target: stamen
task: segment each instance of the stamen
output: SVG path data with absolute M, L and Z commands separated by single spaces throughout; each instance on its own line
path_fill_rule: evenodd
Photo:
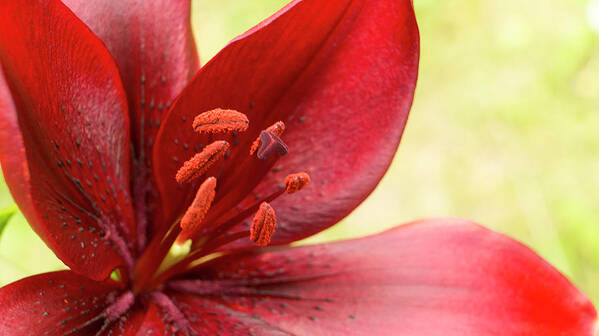
M 291 174 L 286 177 L 284 182 L 285 184 L 286 190 L 288 194 L 292 194 L 299 191 L 303 188 L 310 183 L 310 176 L 304 172 L 295 174 Z
M 191 159 L 185 162 L 183 166 L 179 170 L 176 175 L 176 179 L 179 184 L 188 183 L 202 176 L 213 164 L 224 156 L 230 147 L 229 143 L 221 140 L 222 141 L 216 141 L 205 147 L 203 151 L 197 154 Z
M 275 232 L 276 220 L 275 212 L 268 202 L 263 202 L 257 212 L 253 220 L 250 230 L 250 239 L 258 245 L 261 246 L 265 246 L 269 244 L 272 236 Z
M 310 183 L 310 176 L 304 172 L 291 174 L 285 178 L 284 185 L 280 185 L 278 190 L 266 197 L 234 215 L 230 218 L 213 226 L 205 232 L 201 232 L 203 238 L 196 241 L 194 239 L 191 251 L 187 250 L 184 260 L 176 259 L 178 261 L 174 266 L 170 267 L 173 263 L 168 264 L 169 268 L 167 269 L 161 265 L 158 277 L 153 280 L 153 284 L 160 284 L 177 274 L 189 269 L 189 264 L 197 262 L 208 256 L 214 257 L 214 251 L 221 247 L 240 239 L 246 239 L 249 235 L 251 240 L 262 246 L 268 245 L 275 230 L 276 224 L 276 217 L 274 209 L 268 204 L 286 192 L 291 194 L 301 190 Z M 253 223 L 249 231 L 240 231 L 233 233 L 226 233 L 253 213 L 256 213 Z M 198 236 L 199 230 L 195 230 L 188 237 Z M 187 240 L 186 243 L 191 243 L 191 240 Z
M 195 117 L 193 124 L 194 130 L 200 133 L 205 133 L 209 134 L 214 133 L 220 133 L 238 131 L 246 131 L 249 125 L 249 121 L 246 115 L 240 112 L 233 110 L 227 110 L 218 108 L 213 110 L 202 113 Z
M 207 212 L 211 206 L 215 196 L 216 181 L 217 181 L 215 177 L 209 177 L 202 183 L 197 192 L 195 198 L 190 207 L 189 207 L 181 220 L 180 224 L 182 231 L 177 240 L 180 243 L 185 241 L 194 235 L 199 230 Z
M 284 179 L 285 186 L 281 185 L 278 190 L 254 203 L 245 209 L 240 211 L 236 214 L 220 223 L 214 226 L 213 230 L 205 235 L 206 239 L 211 240 L 223 234 L 245 219 L 253 213 L 257 212 L 264 202 L 270 203 L 286 192 L 290 194 L 301 190 L 310 182 L 310 178 L 307 173 L 301 172 L 303 173 L 291 174 Z M 198 246 L 195 241 L 194 242 L 194 246 Z
M 257 153 L 257 157 L 262 160 L 266 159 L 275 152 L 278 152 L 281 156 L 287 154 L 288 150 L 287 146 L 278 136 L 273 133 L 269 131 L 262 131 L 260 135 L 261 146 Z
M 281 121 L 279 121 L 274 124 L 268 127 L 266 130 L 274 134 L 280 138 L 285 130 L 285 124 Z M 253 143 L 250 149 L 250 155 L 252 155 L 257 151 L 261 144 L 261 140 L 260 135 Z

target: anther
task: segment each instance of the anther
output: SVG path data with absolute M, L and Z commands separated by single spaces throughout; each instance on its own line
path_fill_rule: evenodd
M 222 141 L 216 141 L 207 146 L 199 153 L 183 164 L 183 165 L 178 171 L 176 175 L 176 181 L 180 184 L 190 182 L 202 176 L 213 164 L 224 156 L 230 147 L 229 143 L 221 140 Z
M 304 172 L 295 174 L 291 174 L 286 177 L 284 181 L 285 186 L 287 194 L 292 194 L 302 189 L 310 183 L 310 176 Z
M 271 155 L 276 152 L 282 156 L 287 154 L 288 150 L 287 146 L 278 136 L 273 133 L 269 131 L 262 131 L 260 135 L 261 146 L 257 153 L 257 157 L 262 160 L 267 159 Z
M 250 230 L 250 239 L 255 243 L 260 246 L 267 246 L 270 242 L 271 238 L 275 231 L 276 221 L 276 217 L 274 209 L 266 202 L 262 202 L 253 220 Z
M 192 237 L 199 230 L 204 219 L 215 197 L 216 179 L 215 177 L 209 177 L 202 183 L 197 192 L 194 200 L 191 205 L 187 210 L 180 222 L 180 224 L 182 231 L 178 238 L 178 242 L 183 242 Z
M 249 121 L 246 115 L 238 111 L 221 109 L 218 108 L 213 110 L 201 113 L 194 118 L 193 125 L 194 130 L 200 133 L 221 133 L 237 131 L 246 131 L 249 125 Z
M 265 131 L 271 132 L 275 135 L 280 138 L 285 130 L 285 124 L 281 121 L 279 121 L 268 127 Z M 250 155 L 252 155 L 257 151 L 261 144 L 261 137 L 259 136 L 253 143 L 250 149 Z

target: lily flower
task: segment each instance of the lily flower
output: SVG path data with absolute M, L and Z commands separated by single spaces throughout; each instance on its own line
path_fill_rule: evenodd
M 30 276 L 0 289 L 0 335 L 440 335 L 592 335 L 596 319 L 595 307 L 565 277 L 525 246 L 466 220 L 447 218 L 422 220 L 362 239 L 293 248 L 289 244 L 330 227 L 358 206 L 377 185 L 397 150 L 412 101 L 418 72 L 419 34 L 410 0 L 297 0 L 237 38 L 200 69 L 190 27 L 190 0 L 64 0 L 0 0 L 0 159 L 7 184 L 30 225 L 70 270 Z

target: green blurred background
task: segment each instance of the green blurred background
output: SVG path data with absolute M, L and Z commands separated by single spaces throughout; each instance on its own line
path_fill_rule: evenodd
M 445 215 L 466 217 L 525 242 L 564 273 L 599 305 L 599 69 L 599 0 L 414 0 L 421 31 L 421 55 L 420 76 L 414 107 L 399 151 L 391 168 L 376 191 L 351 215 L 338 226 L 308 240 L 312 242 L 356 237 L 375 232 L 418 218 Z M 283 0 L 194 0 L 193 13 L 194 27 L 203 62 L 207 61 L 229 40 L 271 14 L 287 2 Z M 0 242 L 0 286 L 28 275 L 64 267 L 32 232 L 19 215 L 7 228 Z M 10 205 L 12 201 L 4 183 L 0 183 L 0 208 Z

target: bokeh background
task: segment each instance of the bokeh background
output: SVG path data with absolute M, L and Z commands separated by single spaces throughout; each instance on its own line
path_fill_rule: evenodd
M 378 232 L 393 226 L 423 217 L 449 215 L 469 218 L 526 243 L 565 274 L 595 302 L 599 303 L 599 0 L 414 0 L 421 31 L 421 55 L 420 76 L 414 105 L 400 149 L 391 168 L 375 192 L 341 224 L 308 240 L 307 242 L 338 240 Z M 193 0 L 193 23 L 203 62 L 213 56 L 227 41 L 246 30 L 284 5 L 286 0 Z M 33 233 L 19 214 L 9 225 L 0 239 L 0 286 L 25 276 L 64 267 Z M 6 187 L 0 180 L 0 209 L 13 203 Z

